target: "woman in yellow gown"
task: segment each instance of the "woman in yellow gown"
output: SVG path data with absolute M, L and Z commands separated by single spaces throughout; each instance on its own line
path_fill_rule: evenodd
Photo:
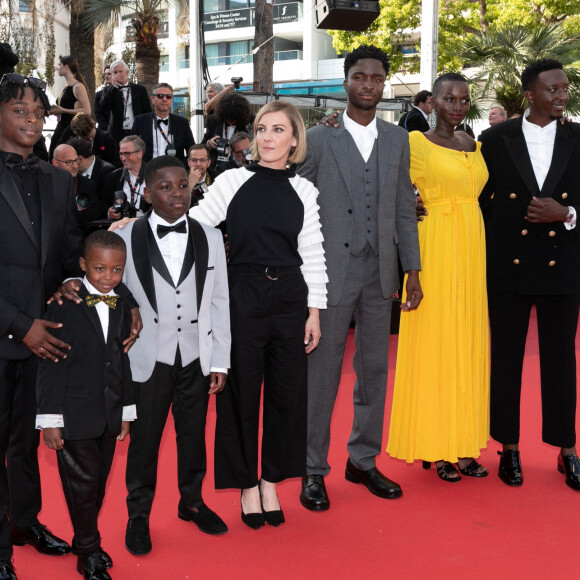
M 489 440 L 489 350 L 485 258 L 485 235 L 478 197 L 488 178 L 487 168 L 480 152 L 480 145 L 464 132 L 455 132 L 454 128 L 462 122 L 470 107 L 469 88 L 464 77 L 453 72 L 438 78 L 433 88 L 434 108 L 437 113 L 437 127 L 425 133 L 415 132 L 410 133 L 411 178 L 424 204 L 427 216 L 419 224 L 422 269 L 420 279 L 424 295 L 423 302 L 417 310 L 402 313 L 400 327 L 394 392 L 387 453 L 410 463 L 417 459 L 436 463 L 438 476 L 447 481 L 458 481 L 462 478 L 453 463 L 463 475 L 483 477 L 489 472 L 475 460 Z

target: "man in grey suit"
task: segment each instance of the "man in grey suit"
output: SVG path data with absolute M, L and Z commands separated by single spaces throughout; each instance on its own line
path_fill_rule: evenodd
M 187 174 L 181 161 L 172 156 L 160 156 L 149 162 L 145 171 L 145 197 L 153 208 L 152 213 L 116 231 L 125 241 L 128 250 L 124 280 L 138 302 L 144 323 L 140 338 L 130 353 L 134 395 L 139 419 L 133 424 L 127 460 L 126 482 L 128 490 L 127 503 L 129 518 L 126 533 L 126 548 L 134 555 L 146 555 L 152 548 L 149 526 L 149 518 L 155 493 L 159 447 L 170 406 L 173 414 L 177 437 L 178 483 L 180 494 L 178 518 L 195 523 L 206 534 L 221 534 L 227 531 L 225 523 L 203 503 L 202 484 L 206 471 L 205 424 L 209 395 L 223 390 L 230 361 L 230 345 L 229 300 L 225 253 L 221 233 L 186 216 L 191 201 Z
M 416 309 L 422 298 L 418 274 L 420 265 L 415 198 L 409 175 L 409 148 L 407 131 L 376 118 L 376 106 L 381 99 L 389 67 L 388 56 L 374 46 L 361 46 L 348 55 L 345 61 L 345 88 L 348 102 L 346 110 L 338 119 L 340 126 L 336 129 L 321 125 L 307 131 L 308 150 L 306 159 L 299 169 L 299 174 L 313 182 L 320 191 L 318 199 L 328 271 L 328 308 L 320 313 L 322 339 L 317 349 L 309 355 L 308 368 L 309 401 L 307 474 L 302 481 L 301 503 L 308 509 L 319 511 L 330 507 L 324 480 L 330 469 L 327 459 L 330 437 L 330 424 L 341 375 L 342 362 L 350 323 L 354 315 L 356 323 L 354 367 L 357 378 L 354 388 L 354 421 L 348 444 L 349 457 L 345 474 L 347 481 L 362 483 L 376 496 L 394 499 L 403 495 L 400 486 L 387 478 L 376 468 L 375 459 L 381 450 L 388 364 L 388 346 L 392 295 L 399 286 L 397 254 L 408 277 L 404 310 Z

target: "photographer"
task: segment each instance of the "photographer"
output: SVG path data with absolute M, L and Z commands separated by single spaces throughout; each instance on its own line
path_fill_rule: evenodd
M 65 144 L 60 144 L 55 148 L 52 161 L 53 165 L 68 172 L 72 175 L 75 186 L 75 193 L 77 208 L 77 223 L 80 225 L 105 217 L 105 206 L 98 197 L 94 185 L 89 179 L 78 174 L 80 159 L 76 151 L 71 145 Z
M 229 169 L 241 167 L 242 165 L 250 163 L 252 158 L 250 149 L 251 147 L 251 139 L 248 133 L 241 131 L 234 134 L 229 141 L 231 156 L 228 161 L 219 163 L 216 167 L 216 176 Z
M 144 142 L 139 136 L 131 135 L 121 140 L 119 155 L 124 168 L 111 172 L 105 179 L 104 196 L 108 203 L 108 218 L 115 220 L 125 217 L 139 217 L 149 210 L 149 205 L 143 198 L 145 188 L 143 155 L 146 147 Z
M 239 93 L 236 92 L 232 94 L 226 95 L 221 99 L 216 107 L 214 118 L 209 118 L 206 132 L 201 143 L 207 143 L 212 150 L 211 157 L 211 167 L 214 168 L 218 162 L 228 162 L 230 153 L 229 140 L 236 132 L 244 131 L 251 135 L 252 134 L 251 125 L 253 118 L 249 101 Z
M 215 178 L 214 172 L 209 169 L 210 163 L 210 150 L 208 146 L 203 144 L 194 144 L 189 148 L 188 155 L 188 160 L 189 172 L 188 176 L 191 189 L 191 206 L 198 205 L 198 202 L 203 199 L 205 194 Z

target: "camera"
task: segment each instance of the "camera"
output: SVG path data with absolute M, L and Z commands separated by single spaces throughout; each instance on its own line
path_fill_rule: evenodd
M 202 182 L 197 184 L 193 187 L 191 192 L 192 206 L 199 205 L 199 201 L 204 200 L 204 194 L 208 192 L 208 187 L 205 182 Z
M 230 153 L 229 140 L 224 138 L 218 138 L 215 140 L 217 155 L 218 153 L 217 160 L 218 162 L 227 161 L 229 158 Z
M 77 206 L 79 210 L 83 210 L 88 208 L 90 205 L 90 198 L 86 195 L 78 195 L 76 199 Z
M 243 80 L 243 77 L 231 77 L 231 82 L 233 83 L 235 91 L 240 89 L 240 85 Z
M 114 195 L 115 197 L 115 202 L 112 207 L 115 212 L 121 214 L 123 218 L 132 218 L 136 217 L 137 208 L 129 203 L 126 196 L 125 192 L 120 190 L 121 191 L 115 191 Z

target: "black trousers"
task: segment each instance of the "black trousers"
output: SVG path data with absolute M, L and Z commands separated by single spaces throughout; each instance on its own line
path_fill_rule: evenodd
M 575 424 L 576 402 L 576 373 L 575 338 L 578 322 L 580 294 L 540 296 L 529 296 L 511 293 L 489 291 L 488 296 L 491 338 L 490 430 L 492 438 L 503 444 L 515 444 L 519 442 L 521 381 L 526 340 L 532 304 L 536 305 L 540 360 L 542 408 L 542 441 L 558 447 L 572 447 L 576 444 Z
M 264 383 L 261 477 L 270 482 L 279 482 L 287 478 L 303 476 L 306 471 L 306 443 L 307 397 L 306 360 L 304 338 L 308 290 L 299 268 L 279 270 L 275 273 L 279 280 L 269 280 L 264 273 L 264 268 L 255 267 L 230 266 L 229 276 L 232 343 L 232 366 L 226 387 L 217 397 L 217 417 L 215 451 L 215 476 L 216 488 L 249 488 L 258 484 L 258 445 L 261 387 Z
M 191 507 L 202 505 L 202 484 L 206 471 L 205 427 L 208 402 L 209 379 L 202 374 L 198 358 L 183 368 L 178 350 L 174 366 L 157 362 L 149 380 L 143 383 L 133 382 L 134 395 L 138 419 L 132 424 L 127 461 L 126 475 L 128 515 L 130 519 L 149 517 L 156 488 L 159 448 L 170 407 L 173 414 L 176 434 L 178 471 L 178 484 L 181 500 Z
M 64 447 L 57 452 L 57 461 L 63 489 L 74 531 L 76 543 L 80 554 L 86 554 L 96 551 L 100 546 L 100 536 L 97 521 L 104 498 L 106 484 L 112 465 L 117 439 L 106 430 L 100 437 L 86 440 L 65 440 Z
M 22 530 L 26 530 L 37 522 L 37 516 L 41 508 L 41 491 L 37 452 L 39 441 L 39 433 L 35 428 L 36 404 L 36 375 L 38 363 L 36 357 L 31 356 L 23 361 L 0 360 L 0 554 L 0 558 L 9 558 L 12 554 L 12 547 L 10 537 L 10 525 Z

